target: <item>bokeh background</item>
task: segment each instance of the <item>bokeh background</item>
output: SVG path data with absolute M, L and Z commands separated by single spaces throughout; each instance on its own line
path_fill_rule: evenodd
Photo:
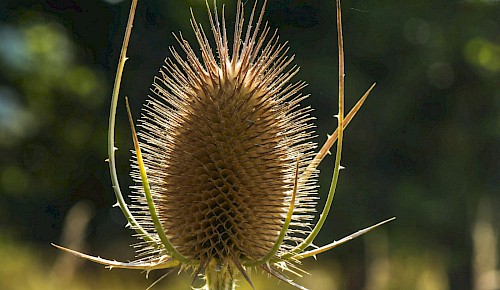
M 432 290 L 465 289 L 486 290 L 500 289 L 499 255 L 500 203 L 500 1 L 443 1 L 347 0 L 343 2 L 346 64 L 346 102 L 350 108 L 373 82 L 378 82 L 376 88 L 346 132 L 342 174 L 331 214 L 316 244 L 321 245 L 389 217 L 396 216 L 397 220 L 336 249 L 303 263 L 310 274 L 296 281 L 311 289 L 413 289 Z M 106 136 L 110 96 L 130 2 L 117 0 L 0 0 L 0 289 L 144 289 L 164 273 L 152 273 L 147 281 L 140 271 L 120 270 L 107 271 L 101 266 L 74 258 L 50 246 L 51 241 L 110 259 L 132 260 L 135 252 L 129 245 L 136 242 L 114 202 L 106 160 Z M 304 91 L 313 95 L 305 103 L 314 107 L 317 120 L 317 143 L 323 143 L 336 126 L 337 56 L 334 1 L 269 0 L 266 17 L 272 27 L 278 27 L 282 40 L 287 40 L 301 70 L 295 80 L 302 79 L 310 84 Z M 188 39 L 194 41 L 189 22 L 189 7 L 193 7 L 199 21 L 208 24 L 203 0 L 150 0 L 139 2 L 121 93 L 130 97 L 133 113 L 138 116 L 152 81 L 172 45 L 177 46 L 171 32 L 181 32 Z M 124 188 L 131 182 L 128 175 L 131 141 L 124 105 L 121 101 L 118 114 L 117 148 L 118 171 Z M 173 273 L 152 289 L 188 289 L 193 279 L 189 275 Z M 294 289 L 259 273 L 252 273 L 256 289 Z M 334 161 L 331 156 L 321 165 L 320 196 L 325 199 Z M 233 23 L 235 1 L 218 1 L 225 4 L 228 22 Z M 241 289 L 251 289 L 243 280 Z

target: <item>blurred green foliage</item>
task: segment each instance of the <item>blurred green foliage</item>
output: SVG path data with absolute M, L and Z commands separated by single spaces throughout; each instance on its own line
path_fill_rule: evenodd
M 473 289 L 477 279 L 472 230 L 476 222 L 478 201 L 487 198 L 493 211 L 490 221 L 494 235 L 498 238 L 500 198 L 500 155 L 500 5 L 498 1 L 411 1 L 347 0 L 343 2 L 345 38 L 347 102 L 351 106 L 373 81 L 378 83 L 375 91 L 347 131 L 341 180 L 331 216 L 317 244 L 322 244 L 391 216 L 398 216 L 396 221 L 365 237 L 319 257 L 319 263 L 306 262 L 313 275 L 300 280 L 312 289 Z M 143 281 L 143 274 L 123 271 L 108 272 L 90 263 L 68 262 L 76 271 L 72 278 L 59 274 L 62 254 L 50 247 L 49 243 L 79 240 L 89 253 L 125 260 L 133 259 L 133 250 L 127 245 L 134 242 L 118 209 L 110 207 L 114 202 L 105 161 L 108 105 L 129 5 L 128 1 L 78 0 L 9 0 L 0 2 L 0 150 L 0 251 L 0 289 L 142 289 L 154 280 Z M 287 40 L 301 70 L 298 77 L 310 83 L 305 91 L 313 96 L 305 103 L 316 108 L 318 144 L 337 126 L 334 118 L 337 62 L 333 1 L 269 0 L 266 17 L 272 27 L 278 27 L 282 41 Z M 136 115 L 164 58 L 169 56 L 168 47 L 176 44 L 170 31 L 182 31 L 184 37 L 194 43 L 189 22 L 189 7 L 193 7 L 197 20 L 208 25 L 203 1 L 173 1 L 140 1 L 122 87 L 122 95 L 129 95 Z M 124 188 L 131 182 L 128 177 L 131 142 L 123 109 L 117 130 L 118 166 Z M 62 227 L 71 207 L 81 200 L 87 200 L 95 210 L 88 213 L 89 222 L 82 232 L 66 239 L 62 237 L 73 224 Z M 334 161 L 329 159 L 321 166 L 320 193 L 324 197 Z M 187 289 L 192 278 L 171 279 L 172 275 L 160 284 L 170 289 Z M 258 289 L 272 289 L 276 282 L 255 274 Z M 226 18 L 232 24 L 234 1 L 227 1 Z

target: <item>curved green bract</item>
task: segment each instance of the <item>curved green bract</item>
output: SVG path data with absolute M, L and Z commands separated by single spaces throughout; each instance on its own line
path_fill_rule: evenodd
M 331 207 L 339 177 L 342 148 L 343 134 L 344 124 L 343 126 L 344 118 L 344 63 L 343 46 L 342 25 L 340 7 L 340 1 L 337 0 L 337 20 L 338 42 L 339 46 L 338 50 L 339 64 L 339 95 L 338 99 L 339 111 L 337 118 L 338 118 L 338 134 L 337 141 L 336 158 L 332 180 L 329 191 L 328 197 L 319 219 L 315 226 L 308 236 L 304 240 L 304 241 L 287 253 L 281 256 L 282 259 L 288 259 L 301 252 L 313 243 L 314 240 L 319 233 L 327 217 Z
M 316 237 L 319 233 L 327 217 L 331 207 L 333 200 L 339 176 L 340 166 L 340 161 L 342 146 L 343 136 L 342 129 L 340 129 L 337 144 L 336 159 L 333 176 L 328 195 L 327 200 L 324 207 L 319 219 L 315 226 L 308 236 L 304 240 L 304 241 L 294 248 L 289 252 L 281 256 L 282 259 L 287 259 L 301 252 L 310 245 L 311 245 Z M 341 119 L 339 115 L 339 124 Z
M 115 127 L 117 106 L 122 75 L 126 59 L 126 53 L 131 32 L 134 17 L 137 4 L 137 0 L 133 0 L 132 2 L 126 30 L 121 52 L 113 89 L 112 97 L 109 120 L 108 135 L 108 159 L 112 184 L 113 189 L 117 200 L 117 204 L 121 210 L 131 227 L 147 242 L 153 247 L 156 248 L 159 246 L 146 230 L 142 228 L 133 216 L 126 203 L 121 192 L 116 170 L 114 138 L 115 136 Z
M 198 264 L 197 261 L 193 260 L 187 258 L 177 251 L 173 245 L 169 240 L 165 233 L 162 225 L 158 217 L 156 209 L 153 200 L 148 180 L 144 163 L 142 157 L 140 146 L 138 140 L 128 102 L 128 99 L 126 99 L 126 103 L 132 134 L 138 166 L 140 171 L 141 180 L 147 202 L 152 221 L 155 227 L 156 232 L 169 254 L 175 259 L 185 264 L 194 265 Z
M 284 224 L 276 241 L 272 249 L 265 256 L 260 259 L 253 261 L 249 261 L 243 264 L 246 266 L 259 266 L 268 262 L 274 257 L 282 243 L 287 232 L 292 219 L 293 213 L 294 212 L 296 196 L 298 183 L 298 175 L 300 156 L 298 156 L 295 170 L 295 174 L 294 185 L 292 195 L 289 208 Z

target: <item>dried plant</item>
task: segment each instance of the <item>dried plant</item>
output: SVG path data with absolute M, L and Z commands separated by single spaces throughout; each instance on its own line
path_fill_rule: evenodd
M 247 271 L 258 267 L 274 276 L 301 289 L 306 289 L 289 279 L 290 274 L 300 275 L 305 272 L 299 268 L 300 260 L 326 251 L 367 232 L 391 219 L 365 229 L 325 246 L 311 249 L 312 243 L 322 227 L 330 209 L 339 175 L 342 146 L 343 131 L 359 109 L 374 86 L 368 90 L 348 115 L 344 116 L 344 72 L 340 1 L 337 1 L 337 16 L 339 55 L 339 98 L 338 127 L 318 153 L 313 152 L 316 145 L 311 142 L 313 126 L 310 107 L 300 107 L 300 102 L 308 96 L 299 93 L 305 86 L 304 82 L 290 82 L 291 78 L 298 72 L 298 67 L 290 66 L 294 58 L 287 55 L 287 45 L 279 43 L 278 36 L 263 20 L 266 0 L 257 16 L 255 3 L 245 28 L 244 17 L 244 5 L 238 0 L 234 36 L 231 46 L 227 37 L 224 9 L 220 18 L 214 1 L 214 13 L 207 3 L 211 31 L 215 40 L 215 48 L 212 48 L 206 33 L 192 14 L 191 24 L 201 50 L 201 60 L 181 34 L 176 38 L 186 56 L 182 56 L 171 48 L 172 59 L 168 59 L 152 86 L 153 95 L 149 98 L 140 121 L 141 132 L 136 134 L 129 108 L 129 115 L 135 148 L 132 176 L 141 186 L 133 187 L 132 206 L 128 207 L 121 193 L 115 166 L 114 127 L 121 77 L 137 1 L 133 0 L 114 87 L 110 117 L 108 143 L 110 170 L 118 205 L 142 242 L 136 245 L 138 260 L 128 263 L 117 262 L 87 255 L 58 246 L 55 246 L 83 258 L 115 268 L 142 269 L 148 271 L 169 268 L 191 269 L 196 276 L 201 275 L 206 281 L 205 290 L 235 289 L 235 278 L 239 273 L 252 285 Z M 317 222 L 312 224 L 317 199 L 316 192 L 317 167 L 337 140 L 335 168 L 326 204 Z

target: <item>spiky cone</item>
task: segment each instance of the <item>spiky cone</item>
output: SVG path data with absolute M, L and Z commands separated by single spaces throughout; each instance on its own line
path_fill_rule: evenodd
M 299 155 L 298 172 L 303 173 L 313 156 L 310 108 L 301 108 L 299 103 L 306 97 L 298 92 L 305 86 L 304 82 L 291 83 L 290 79 L 299 71 L 296 67 L 289 68 L 293 58 L 286 55 L 287 47 L 279 43 L 277 33 L 269 34 L 270 30 L 266 23 L 261 27 L 263 7 L 255 25 L 250 22 L 246 30 L 243 21 L 243 5 L 238 2 L 234 39 L 231 48 L 227 40 L 225 23 L 210 14 L 211 29 L 215 38 L 217 58 L 210 46 L 203 30 L 192 17 L 191 21 L 201 52 L 201 62 L 188 43 L 180 36 L 178 40 L 186 57 L 171 49 L 174 60 L 167 59 L 159 78 L 155 79 L 150 97 L 140 121 L 141 148 L 157 213 L 166 234 L 179 253 L 190 259 L 199 261 L 200 269 L 213 267 L 228 275 L 242 267 L 245 261 L 255 261 L 265 256 L 273 247 L 285 222 L 294 188 L 296 165 Z M 293 228 L 299 230 L 309 226 L 310 213 L 314 210 L 315 180 L 311 179 L 297 189 Z M 141 185 L 137 190 L 138 213 L 145 213 L 139 221 L 145 229 L 152 225 Z M 291 242 L 300 239 L 292 229 L 286 239 Z M 132 175 L 141 183 L 137 165 Z M 284 243 L 278 255 L 291 244 Z
M 374 86 L 370 88 L 344 119 L 343 92 L 344 78 L 340 2 L 337 0 L 337 17 L 339 52 L 339 102 L 338 129 L 331 135 L 318 153 L 314 154 L 311 108 L 299 106 L 306 97 L 299 92 L 306 86 L 304 82 L 290 82 L 299 69 L 291 64 L 294 56 L 288 56 L 286 44 L 280 44 L 276 31 L 271 32 L 267 24 L 262 22 L 266 1 L 256 18 L 256 3 L 245 25 L 243 4 L 238 0 L 233 40 L 229 45 L 224 16 L 220 19 L 215 6 L 213 16 L 208 4 L 210 27 L 216 45 L 213 49 L 203 29 L 192 16 L 191 22 L 201 53 L 197 55 L 181 34 L 177 38 L 185 57 L 171 49 L 172 59 L 168 58 L 152 86 L 152 93 L 147 102 L 140 121 L 141 131 L 137 135 L 129 112 L 135 148 L 132 176 L 139 185 L 133 187 L 133 204 L 129 207 L 122 196 L 116 172 L 114 153 L 114 126 L 120 83 L 137 0 L 133 1 L 115 84 L 110 115 L 108 146 L 111 177 L 118 205 L 142 242 L 135 245 L 138 253 L 138 261 L 125 263 L 94 257 L 57 246 L 76 255 L 113 268 L 143 269 L 147 271 L 178 267 L 185 269 L 191 268 L 196 275 L 200 274 L 207 282 L 202 289 L 217 290 L 235 289 L 235 276 L 239 273 L 252 285 L 246 270 L 258 267 L 276 277 L 301 289 L 306 289 L 290 280 L 286 275 L 303 273 L 298 266 L 299 260 L 326 251 L 367 232 L 392 219 L 361 230 L 342 239 L 319 248 L 308 250 L 324 223 L 330 209 L 339 175 L 343 131 L 359 109 Z M 338 140 L 334 173 L 326 203 L 316 224 L 311 224 L 316 204 L 316 169 L 336 140 Z

